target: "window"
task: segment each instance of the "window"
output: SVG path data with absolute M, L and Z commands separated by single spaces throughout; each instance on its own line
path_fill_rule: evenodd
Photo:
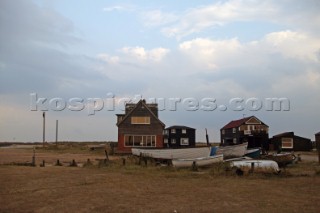
M 156 136 L 154 135 L 125 135 L 124 139 L 126 148 L 127 147 L 155 147 L 156 145 Z
M 225 130 L 222 130 L 222 134 L 225 134 Z
M 233 133 L 236 133 L 236 128 L 233 128 Z
M 182 129 L 182 134 L 186 134 L 186 129 Z
M 165 145 L 166 144 L 168 143 L 168 139 L 166 137 L 164 140 Z
M 233 138 L 233 144 L 236 144 L 237 142 L 237 138 Z
M 175 134 L 176 133 L 176 129 L 171 129 L 171 133 Z
M 293 147 L 293 138 L 282 138 L 281 143 L 282 141 L 282 148 L 285 149 L 292 149 Z
M 131 124 L 150 124 L 150 117 L 146 116 L 142 117 L 144 116 L 139 116 L 141 117 L 131 117 Z
M 176 139 L 172 138 L 174 139 L 171 139 L 171 144 L 176 144 Z
M 169 130 L 164 130 L 163 133 L 164 135 L 168 135 L 169 134 Z
M 180 145 L 189 145 L 189 139 L 187 138 L 181 138 L 180 141 Z

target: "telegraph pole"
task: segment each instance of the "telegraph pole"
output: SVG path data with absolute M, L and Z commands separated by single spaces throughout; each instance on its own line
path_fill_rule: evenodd
M 45 145 L 45 112 L 43 112 L 43 148 Z
M 56 120 L 56 146 L 58 146 L 58 120 Z

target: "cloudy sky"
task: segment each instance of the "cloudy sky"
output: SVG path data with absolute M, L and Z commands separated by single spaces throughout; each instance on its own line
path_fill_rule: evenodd
M 200 1 L 98 1 L 72 0 L 42 1 L 0 0 L 0 141 L 42 141 L 42 110 L 46 110 L 46 140 L 55 141 L 55 121 L 59 120 L 59 140 L 79 141 L 113 141 L 117 139 L 116 114 L 121 112 L 123 101 L 140 95 L 146 99 L 164 100 L 163 110 L 159 114 L 162 121 L 167 125 L 187 125 L 197 129 L 197 141 L 205 141 L 205 128 L 208 128 L 210 140 L 220 141 L 219 129 L 230 121 L 246 116 L 255 115 L 270 126 L 270 136 L 286 131 L 292 131 L 301 136 L 314 139 L 314 134 L 320 130 L 320 0 L 271 0 L 267 1 L 253 0 Z M 267 98 L 285 98 L 290 101 L 290 109 L 278 111 L 267 109 Z M 240 104 L 243 110 L 235 110 L 228 101 L 244 99 Z M 70 100 L 84 99 L 76 106 L 84 109 L 71 110 L 76 104 Z M 248 99 L 262 104 L 261 109 L 257 110 Z M 172 100 L 181 100 L 176 102 L 176 110 L 173 110 Z M 63 110 L 59 110 L 63 102 L 67 107 Z M 93 109 L 101 110 L 89 115 Z M 40 98 L 47 98 L 43 105 Z M 110 106 L 114 100 L 115 110 Z M 210 103 L 211 109 L 205 108 Z M 197 101 L 195 109 L 188 105 L 194 106 Z

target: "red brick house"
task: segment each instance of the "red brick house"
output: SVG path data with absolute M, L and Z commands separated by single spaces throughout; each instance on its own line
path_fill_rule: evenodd
M 158 119 L 158 105 L 154 103 L 147 104 L 145 100 L 141 100 L 135 104 L 131 103 L 127 103 L 125 107 L 125 114 L 117 114 L 118 138 L 118 152 L 127 153 L 131 153 L 131 147 L 152 147 L 163 148 L 163 131 L 166 125 Z

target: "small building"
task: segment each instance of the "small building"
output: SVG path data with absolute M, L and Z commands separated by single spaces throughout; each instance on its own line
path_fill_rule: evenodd
M 311 151 L 312 149 L 312 144 L 311 139 L 306 138 L 295 135 L 294 132 L 286 132 L 279 134 L 275 135 L 270 139 L 270 143 L 273 144 L 274 148 L 274 150 L 279 150 L 298 151 Z
M 158 105 L 155 103 L 147 104 L 145 100 L 141 100 L 137 103 L 127 103 L 125 106 L 125 114 L 117 114 L 118 138 L 118 146 L 117 151 L 121 153 L 131 153 L 131 147 L 152 147 L 163 148 L 163 132 L 165 125 L 158 117 Z
M 188 148 L 195 147 L 196 135 L 196 130 L 193 128 L 185 126 L 170 126 L 164 130 L 164 146 L 170 148 Z
M 243 143 L 248 142 L 248 148 L 252 148 L 259 147 L 268 150 L 269 146 L 268 147 L 269 136 L 268 134 L 269 130 L 269 126 L 264 123 L 255 116 L 249 116 L 251 117 L 246 117 L 238 120 L 234 120 L 230 122 L 220 129 L 221 143 L 222 146 L 229 145 L 234 145 Z

